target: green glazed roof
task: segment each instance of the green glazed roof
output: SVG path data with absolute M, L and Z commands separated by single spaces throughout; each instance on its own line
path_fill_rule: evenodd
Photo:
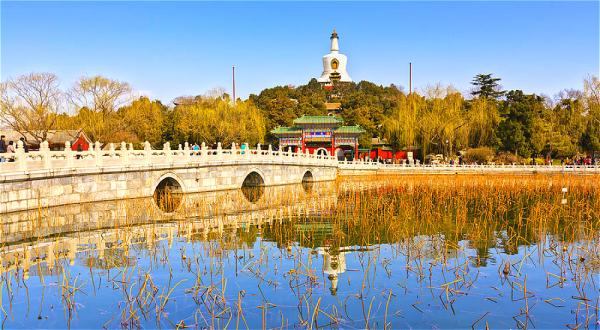
M 281 127 L 281 126 L 271 130 L 272 135 L 273 134 L 301 134 L 302 132 L 301 128 L 293 127 Z
M 360 134 L 365 132 L 366 131 L 359 126 L 357 125 L 355 126 L 342 126 L 336 129 L 335 132 L 336 133 L 341 134 L 339 133 L 345 134 L 343 133 L 354 134 Z
M 309 116 L 303 115 L 303 116 L 294 120 L 294 124 L 342 124 L 343 122 L 344 121 L 340 118 L 335 116 Z

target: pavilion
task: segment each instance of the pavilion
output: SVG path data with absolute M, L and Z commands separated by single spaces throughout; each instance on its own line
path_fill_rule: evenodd
M 343 126 L 343 119 L 336 116 L 307 116 L 305 115 L 294 120 L 292 127 L 277 127 L 270 132 L 279 139 L 279 146 L 280 150 L 286 150 L 296 151 L 300 149 L 303 152 L 307 151 L 312 154 L 327 155 L 335 155 L 340 159 L 351 159 L 358 158 L 358 140 L 361 134 L 366 131 L 359 126 Z

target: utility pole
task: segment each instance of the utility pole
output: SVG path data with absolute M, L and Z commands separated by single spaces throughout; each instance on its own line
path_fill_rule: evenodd
M 235 66 L 232 66 L 232 89 L 233 103 L 234 107 L 236 103 L 236 95 L 235 78 Z
M 412 94 L 412 62 L 409 62 L 409 95 Z

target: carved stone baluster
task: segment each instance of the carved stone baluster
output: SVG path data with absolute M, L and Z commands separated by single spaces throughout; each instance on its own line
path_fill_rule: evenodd
M 191 161 L 191 157 L 189 143 L 187 142 L 184 143 L 183 154 L 184 158 L 183 156 L 185 162 L 188 163 Z
M 103 164 L 103 155 L 100 142 L 96 141 L 96 142 L 94 145 L 95 162 L 97 167 L 101 167 Z
M 120 154 L 121 162 L 124 165 L 129 165 L 129 154 L 127 149 L 127 145 L 125 142 L 121 142 Z
M 50 169 L 51 167 L 51 154 L 49 148 L 49 144 L 47 141 L 43 141 L 40 145 L 40 149 L 39 151 L 42 157 L 43 164 L 43 168 L 46 169 Z
M 110 143 L 109 146 L 109 156 L 111 159 L 115 158 L 115 147 L 114 143 Z
M 17 140 L 17 144 L 15 152 L 15 161 L 17 164 L 18 169 L 24 171 L 27 169 L 27 161 L 23 143 L 20 139 L 18 142 Z
M 66 167 L 68 168 L 72 168 L 73 166 L 73 152 L 71 148 L 71 143 L 68 141 L 66 141 L 65 144 L 65 148 L 64 153 L 63 151 L 66 161 Z
M 165 155 L 166 162 L 169 164 L 171 164 L 173 160 L 173 156 L 171 148 L 169 142 L 165 142 L 163 146 L 163 150 Z
M 152 149 L 150 143 L 147 141 L 145 141 L 144 144 L 144 154 L 145 162 L 146 164 L 150 164 L 152 163 L 151 159 L 152 153 Z
M 129 143 L 128 146 L 128 158 L 130 163 L 134 162 L 135 155 L 135 151 L 133 145 L 133 143 Z
M 205 142 L 202 142 L 201 146 L 200 155 L 201 160 L 205 157 L 207 156 L 207 148 Z
M 217 154 L 216 158 L 217 160 L 221 160 L 222 158 L 222 147 L 221 142 L 218 142 L 217 147 Z
M 237 151 L 235 141 L 233 144 L 232 142 L 231 149 L 231 158 L 232 160 L 236 160 L 237 158 Z

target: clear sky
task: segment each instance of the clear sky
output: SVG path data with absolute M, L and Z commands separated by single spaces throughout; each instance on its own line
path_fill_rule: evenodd
M 408 62 L 413 62 L 413 85 L 418 89 L 434 83 L 452 84 L 462 91 L 468 91 L 472 77 L 479 73 L 492 73 L 501 78 L 505 89 L 520 89 L 550 96 L 565 88 L 582 88 L 582 80 L 589 74 L 599 75 L 599 2 L 330 2 L 326 3 L 308 2 L 16 2 L 1 1 L 1 80 L 31 72 L 55 72 L 67 88 L 80 76 L 98 74 L 129 82 L 138 91 L 168 103 L 177 96 L 202 94 L 215 86 L 231 90 L 231 66 L 236 65 L 237 94 L 244 98 L 267 87 L 304 84 L 322 72 L 321 56 L 329 52 L 329 37 L 334 26 L 340 35 L 340 51 L 348 56 L 348 71 L 355 81 L 366 80 L 385 85 L 392 83 L 406 87 L 408 83 Z

